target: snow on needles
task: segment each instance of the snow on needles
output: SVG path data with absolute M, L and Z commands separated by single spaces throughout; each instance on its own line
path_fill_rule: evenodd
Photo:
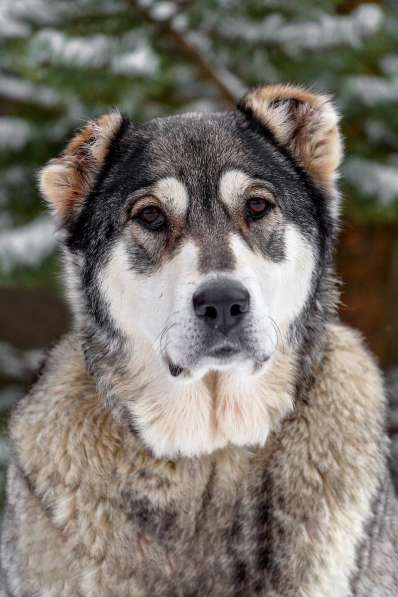
M 390 204 L 398 198 L 398 168 L 380 164 L 360 158 L 353 158 L 346 161 L 344 171 L 345 178 L 359 190 L 363 194 L 371 198 L 375 199 L 381 204 L 385 206 Z
M 287 23 L 281 15 L 276 13 L 269 16 L 260 23 L 232 19 L 224 23 L 220 31 L 224 36 L 234 39 L 242 39 L 248 42 L 269 45 L 281 45 L 288 54 L 299 52 L 305 50 L 320 50 L 344 45 L 354 47 L 360 44 L 363 39 L 373 35 L 380 29 L 383 19 L 383 12 L 377 5 L 369 4 L 360 6 L 348 16 L 337 16 L 325 14 L 321 14 L 318 20 L 310 21 L 299 21 Z
M 376 103 L 396 101 L 398 100 L 398 77 L 393 77 L 392 79 L 388 80 L 382 77 L 360 75 L 348 78 L 345 85 L 345 90 L 351 100 L 360 100 L 364 105 L 372 107 Z
M 47 28 L 40 31 L 33 37 L 30 48 L 30 59 L 33 66 L 50 63 L 74 68 L 107 68 L 118 74 L 142 74 L 153 75 L 158 67 L 158 58 L 146 41 L 135 34 L 129 33 L 117 39 L 101 34 L 85 37 L 72 37 L 54 29 Z
M 4 272 L 9 272 L 18 265 L 37 266 L 44 259 L 52 253 L 56 245 L 55 226 L 51 217 L 44 214 L 26 225 L 9 230 L 1 231 L 0 238 L 0 265 Z
M 5 116 L 0 118 L 0 151 L 9 150 L 19 150 L 24 147 L 31 137 L 32 133 L 31 125 L 26 121 L 17 117 L 7 117 Z

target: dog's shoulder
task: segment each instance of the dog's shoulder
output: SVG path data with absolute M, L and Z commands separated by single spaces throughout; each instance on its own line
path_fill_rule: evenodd
M 310 386 L 298 393 L 294 413 L 286 418 L 279 433 L 273 437 L 275 449 L 264 465 L 272 480 L 275 508 L 282 497 L 289 505 L 289 515 L 295 520 L 301 520 L 311 539 L 311 562 L 308 566 L 305 595 L 349 594 L 350 578 L 362 577 L 366 564 L 358 560 L 360 549 L 369 543 L 370 525 L 380 528 L 380 523 L 375 520 L 374 505 L 384 491 L 387 477 L 386 462 L 388 442 L 385 430 L 385 410 L 386 402 L 382 376 L 377 365 L 360 334 L 338 323 L 326 326 L 325 351 Z M 291 558 L 297 558 L 297 551 Z
M 79 348 L 79 340 L 71 333 L 62 339 L 49 353 L 38 379 L 31 389 L 18 403 L 12 414 L 10 422 L 10 432 L 12 440 L 17 441 L 27 436 L 28 430 L 38 426 L 46 427 L 46 421 L 53 420 L 55 413 L 58 418 L 64 409 L 67 400 L 69 413 L 74 410 L 75 400 L 82 398 L 88 400 L 93 399 L 95 392 L 94 386 L 87 373 L 82 354 Z
M 95 384 L 86 368 L 79 341 L 74 335 L 68 335 L 50 353 L 42 374 L 31 390 L 18 404 L 11 418 L 9 431 L 14 461 L 39 493 L 43 494 L 56 482 L 56 478 L 62 478 L 64 483 L 77 484 L 77 478 L 89 463 L 92 469 L 101 453 L 104 458 L 103 466 L 107 465 L 105 455 L 114 453 L 120 442 L 121 427 L 98 395 Z M 108 450 L 101 450 L 102 445 L 106 445 Z
M 304 400 L 297 402 L 297 416 L 305 421 L 308 426 L 312 445 L 321 447 L 319 457 L 323 464 L 330 459 L 331 463 L 330 470 L 336 469 L 336 482 L 341 483 L 342 479 L 337 477 L 345 472 L 349 483 L 353 483 L 353 476 L 357 475 L 359 485 L 371 477 L 373 483 L 384 471 L 385 458 L 388 446 L 385 430 L 386 422 L 386 397 L 382 374 L 360 333 L 340 323 L 334 323 L 326 327 L 325 353 L 319 367 L 315 372 L 313 384 Z
M 330 395 L 330 399 L 338 403 L 346 395 L 344 402 L 347 407 L 354 410 L 366 408 L 368 415 L 379 413 L 377 418 L 384 420 L 386 412 L 386 400 L 383 375 L 373 355 L 369 350 L 363 337 L 359 332 L 341 323 L 333 323 L 326 326 L 326 348 L 324 358 L 318 372 L 318 383 L 315 391 L 327 391 Z
M 333 354 L 335 363 L 350 365 L 350 371 L 352 371 L 353 367 L 358 368 L 362 374 L 364 370 L 368 371 L 370 375 L 376 377 L 380 380 L 381 378 L 380 370 L 374 356 L 367 346 L 366 341 L 359 331 L 350 327 L 342 322 L 337 321 L 326 325 L 326 355 Z M 355 370 L 354 374 L 359 372 Z

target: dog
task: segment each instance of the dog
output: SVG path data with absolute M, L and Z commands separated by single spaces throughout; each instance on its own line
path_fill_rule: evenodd
M 242 98 L 235 111 L 210 114 L 183 114 L 136 124 L 115 111 L 90 123 L 73 138 L 60 157 L 49 162 L 40 175 L 40 190 L 55 214 L 61 239 L 66 290 L 74 315 L 74 328 L 50 354 L 42 374 L 30 393 L 18 403 L 10 423 L 12 459 L 8 475 L 7 504 L 2 533 L 2 596 L 24 597 L 144 597 L 148 596 L 391 597 L 398 595 L 398 510 L 387 468 L 388 442 L 385 430 L 386 405 L 381 374 L 358 333 L 339 323 L 336 313 L 338 294 L 332 261 L 339 227 L 340 199 L 337 183 L 342 147 L 337 112 L 330 97 L 287 84 L 257 87 Z

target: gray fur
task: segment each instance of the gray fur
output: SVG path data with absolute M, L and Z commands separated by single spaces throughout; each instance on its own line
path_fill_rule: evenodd
M 86 169 L 83 181 L 72 177 L 71 194 L 66 201 L 50 166 L 46 185 L 63 221 L 65 257 L 76 319 L 75 330 L 54 349 L 38 382 L 15 409 L 10 426 L 12 460 L 8 475 L 7 505 L 1 541 L 1 594 L 8 597 L 200 597 L 393 597 L 398 595 L 397 504 L 387 472 L 388 442 L 385 433 L 385 399 L 381 375 L 358 335 L 336 322 L 337 294 L 332 262 L 337 226 L 336 210 L 331 209 L 337 190 L 327 187 L 332 169 L 318 149 L 327 148 L 334 169 L 337 163 L 335 119 L 318 119 L 297 144 L 288 136 L 298 132 L 326 102 L 299 89 L 291 92 L 297 96 L 287 122 L 271 115 L 291 91 L 279 87 L 253 91 L 243 102 L 244 112 L 173 117 L 135 126 L 117 116 L 105 117 L 98 126 L 80 133 L 56 166 Z M 197 394 L 177 394 L 177 384 L 170 389 L 154 350 L 147 359 L 129 341 L 129 333 L 111 316 L 110 295 L 101 286 L 114 249 L 122 240 L 127 248 L 127 277 L 132 271 L 139 281 L 148 280 L 179 255 L 188 238 L 198 249 L 200 274 L 216 272 L 219 280 L 235 271 L 237 260 L 231 249 L 232 234 L 244 241 L 251 259 L 259 257 L 276 267 L 286 260 L 286 229 L 292 223 L 311 248 L 313 263 L 305 305 L 290 324 L 285 344 L 257 382 L 239 389 L 239 402 L 228 402 L 236 393 L 223 369 L 209 370 L 195 386 Z M 164 177 L 175 177 L 185 186 L 189 200 L 183 225 L 153 233 L 129 221 L 139 192 L 149 192 Z M 181 395 L 192 409 L 209 397 L 217 425 L 200 428 L 211 442 L 218 433 L 226 441 L 188 457 L 177 450 L 171 457 L 157 457 L 144 432 L 165 416 L 157 440 L 176 431 L 178 439 L 188 436 L 191 419 L 172 400 Z M 275 193 L 275 209 L 265 218 L 248 224 L 240 209 L 228 213 L 218 196 L 222 173 L 236 169 L 268 184 Z M 186 328 L 197 344 L 190 357 L 193 366 L 209 340 L 193 323 Z M 247 416 L 256 406 L 269 433 L 264 441 L 249 442 L 252 429 L 261 422 Z M 160 409 L 143 422 L 133 407 L 149 396 Z M 250 353 L 255 323 L 252 319 L 239 333 L 240 347 Z M 172 425 L 160 408 L 171 404 L 175 411 Z M 236 417 L 231 437 L 225 421 L 228 414 Z M 291 118 L 305 116 L 303 126 L 291 127 Z M 158 308 L 157 297 L 147 297 L 149 310 Z M 237 440 L 242 427 L 250 434 L 247 442 Z M 105 123 L 108 128 L 98 140 L 95 136 Z M 77 205 L 72 201 L 83 192 Z

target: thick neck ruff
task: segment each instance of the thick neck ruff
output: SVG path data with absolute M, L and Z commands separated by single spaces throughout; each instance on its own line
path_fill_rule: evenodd
M 85 350 L 99 392 L 108 405 L 112 407 L 118 417 L 128 417 L 131 427 L 157 458 L 193 457 L 205 455 L 228 445 L 253 447 L 264 445 L 270 432 L 276 429 L 286 415 L 292 411 L 294 402 L 298 356 L 294 353 L 280 350 L 276 351 L 263 371 L 252 375 L 237 368 L 224 371 L 211 371 L 201 378 L 193 381 L 181 382 L 172 378 L 151 347 L 144 342 L 137 344 L 134 351 L 121 350 L 120 345 L 112 351 L 112 347 L 109 343 L 100 349 L 101 340 L 98 340 L 94 350 Z

